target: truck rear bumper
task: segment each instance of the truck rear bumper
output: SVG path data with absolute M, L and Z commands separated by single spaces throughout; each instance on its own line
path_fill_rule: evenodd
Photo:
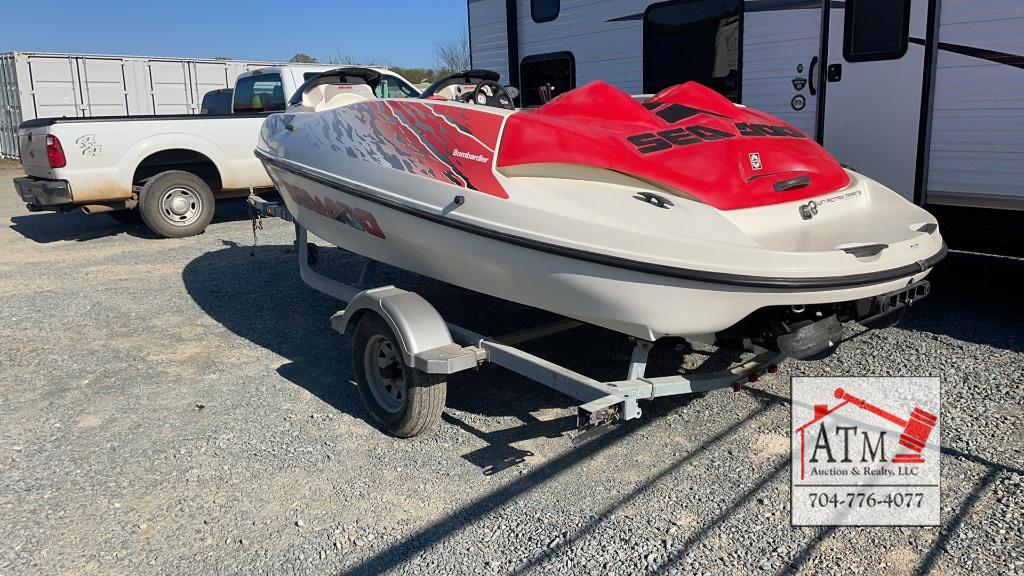
M 71 191 L 67 181 L 59 180 L 50 180 L 28 176 L 13 179 L 15 186 L 21 198 L 27 205 L 30 211 L 61 210 L 69 208 L 73 201 Z

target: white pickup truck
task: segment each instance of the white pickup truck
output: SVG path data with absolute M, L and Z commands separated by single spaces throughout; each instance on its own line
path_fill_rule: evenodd
M 16 189 L 30 211 L 66 211 L 80 208 L 87 213 L 107 212 L 116 217 L 135 215 L 136 209 L 149 229 L 164 237 L 186 237 L 202 232 L 214 216 L 215 198 L 243 195 L 251 188 L 272 187 L 272 182 L 253 153 L 262 124 L 267 114 L 284 110 L 288 99 L 307 79 L 337 66 L 282 66 L 248 71 L 237 78 L 228 111 L 225 90 L 214 91 L 204 98 L 204 114 L 124 117 L 48 118 L 25 121 L 19 128 L 19 144 L 25 177 L 15 179 Z M 385 80 L 378 89 L 389 92 L 382 97 L 416 97 L 420 93 L 406 79 L 383 69 Z

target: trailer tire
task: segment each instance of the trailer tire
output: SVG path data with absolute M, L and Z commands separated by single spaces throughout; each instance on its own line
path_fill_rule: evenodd
M 178 238 L 192 236 L 203 232 L 213 218 L 215 203 L 211 189 L 203 180 L 190 172 L 174 170 L 160 173 L 147 181 L 141 190 L 139 198 L 139 212 L 146 225 L 158 235 L 169 238 Z
M 433 428 L 439 421 L 444 408 L 446 395 L 446 381 L 444 375 L 427 373 L 405 365 L 397 339 L 387 323 L 375 312 L 365 312 L 355 328 L 353 344 L 352 361 L 359 396 L 371 418 L 380 428 L 398 437 L 407 438 L 419 435 Z

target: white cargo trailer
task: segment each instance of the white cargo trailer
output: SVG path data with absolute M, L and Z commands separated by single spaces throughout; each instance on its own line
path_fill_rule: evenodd
M 199 114 L 203 96 L 211 90 L 233 87 L 235 77 L 253 68 L 279 65 L 271 62 L 56 53 L 13 52 L 0 54 L 0 156 L 18 158 L 17 128 L 21 122 L 37 118 L 59 117 L 136 116 L 163 114 Z
M 687 0 L 468 0 L 472 66 L 494 70 L 520 89 L 526 105 L 594 80 L 605 80 L 632 94 L 652 93 L 672 84 L 695 79 L 733 99 L 779 117 L 823 143 L 837 158 L 921 204 L 1024 210 L 1024 1 L 1015 0 Z

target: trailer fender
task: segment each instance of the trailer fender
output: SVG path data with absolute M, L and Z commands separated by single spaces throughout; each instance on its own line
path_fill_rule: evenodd
M 418 294 L 390 286 L 363 290 L 353 298 L 345 309 L 331 317 L 331 327 L 344 335 L 350 326 L 355 326 L 364 313 L 376 313 L 384 319 L 397 339 L 406 365 L 431 373 L 449 373 L 477 366 L 476 354 L 454 343 L 446 323 L 434 307 Z

